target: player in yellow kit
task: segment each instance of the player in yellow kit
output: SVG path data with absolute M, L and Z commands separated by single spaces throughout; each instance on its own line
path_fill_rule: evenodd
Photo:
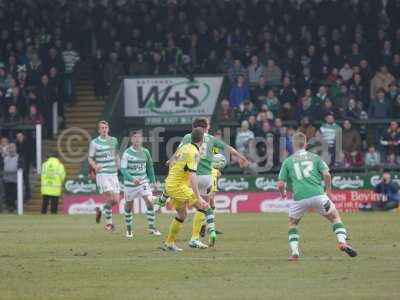
M 207 202 L 202 199 L 199 192 L 196 172 L 198 163 L 200 156 L 199 150 L 203 142 L 204 132 L 202 128 L 194 128 L 192 131 L 192 143 L 184 145 L 176 151 L 175 162 L 170 168 L 169 173 L 165 182 L 165 190 L 169 197 L 171 206 L 176 210 L 176 216 L 172 221 L 170 225 L 168 235 L 163 246 L 160 248 L 166 251 L 178 252 L 183 250 L 177 247 L 175 243 L 177 235 L 181 229 L 184 221 L 187 215 L 187 207 L 193 206 L 206 212 L 208 229 L 210 233 L 210 245 L 213 246 L 216 239 L 214 219 L 213 211 Z

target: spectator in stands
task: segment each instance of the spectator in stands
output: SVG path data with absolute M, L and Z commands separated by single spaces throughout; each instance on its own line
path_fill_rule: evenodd
M 201 68 L 203 73 L 208 74 L 215 74 L 220 73 L 220 63 L 218 59 L 217 53 L 215 50 L 211 50 L 208 55 L 208 56 L 202 63 L 202 64 Z
M 80 57 L 77 51 L 73 50 L 72 42 L 68 41 L 66 45 L 66 49 L 62 53 L 62 59 L 64 63 L 65 68 L 64 75 L 64 98 L 66 103 L 70 104 L 74 104 L 76 101 L 76 78 L 78 62 L 80 61 Z
M 235 142 L 236 148 L 239 152 L 247 157 L 249 157 L 250 149 L 254 140 L 255 136 L 253 132 L 249 130 L 249 124 L 247 120 L 241 122 L 241 126 L 237 133 Z
M 300 121 L 300 125 L 298 129 L 298 131 L 302 132 L 306 136 L 307 140 L 308 141 L 312 140 L 315 136 L 317 130 L 316 129 L 310 122 L 310 120 L 308 116 L 304 116 Z
M 383 174 L 382 181 L 374 188 L 374 192 L 380 195 L 380 199 L 374 203 L 373 202 L 372 209 L 375 211 L 385 211 L 397 208 L 399 205 L 400 198 L 399 189 L 398 185 L 392 181 L 390 173 L 386 172 Z
M 350 82 L 349 90 L 350 94 L 354 96 L 355 97 L 357 101 L 362 101 L 366 106 L 369 102 L 369 93 L 365 85 L 363 84 L 361 75 L 356 73 L 357 74 L 354 74 L 353 78 Z
M 386 65 L 382 65 L 379 70 L 372 79 L 370 85 L 370 98 L 374 98 L 378 92 L 383 89 L 383 93 L 385 93 L 389 91 L 389 85 L 395 81 L 395 79 L 391 73 L 390 74 Z
M 106 86 L 107 92 L 108 92 L 111 86 L 112 82 L 120 76 L 124 75 L 124 71 L 122 63 L 118 61 L 118 56 L 116 52 L 111 52 L 109 61 L 105 64 L 104 73 L 104 81 Z
M 177 65 L 178 65 L 182 62 L 181 61 L 183 53 L 181 49 L 175 45 L 173 38 L 169 37 L 167 42 L 167 46 L 162 52 L 162 57 L 167 67 L 168 73 L 173 74 L 175 74 Z
M 360 52 L 360 48 L 358 44 L 357 43 L 353 43 L 351 47 L 351 54 L 350 54 L 348 59 L 351 66 L 359 65 L 363 57 L 361 53 Z
M 12 213 L 16 211 L 17 189 L 17 171 L 21 164 L 20 158 L 16 151 L 16 146 L 14 143 L 10 143 L 7 151 L 3 157 L 3 173 L 4 171 L 3 177 L 4 187 L 6 202 L 6 207 L 8 211 Z
M 260 111 L 262 106 L 265 102 L 268 90 L 268 88 L 266 84 L 264 76 L 260 76 L 258 83 L 255 87 L 253 87 L 251 95 L 251 99 L 255 105 L 255 107 Z
M 8 138 L 3 136 L 2 138 L 1 136 L 0 143 L 0 156 L 4 156 L 7 153 L 9 144 L 9 140 Z
M 307 116 L 311 120 L 313 120 L 316 116 L 315 114 L 314 116 L 315 107 L 311 89 L 306 89 L 304 93 L 304 96 L 300 99 L 299 104 L 297 110 L 297 114 L 296 119 L 299 120 L 303 117 Z
M 340 68 L 339 74 L 345 83 L 347 83 L 352 79 L 353 75 L 353 70 L 348 62 L 347 61 L 341 69 Z
M 347 104 L 347 107 L 345 107 L 345 110 L 343 114 L 344 118 L 348 119 L 352 121 L 360 119 L 360 112 L 357 106 L 357 103 L 354 97 L 353 97 L 351 98 L 350 98 Z
M 368 147 L 368 151 L 365 156 L 365 164 L 368 169 L 379 169 L 381 165 L 381 160 L 379 152 L 376 151 L 375 146 L 372 145 Z
M 345 162 L 345 167 L 361 167 L 363 163 L 363 158 L 361 152 L 362 141 L 359 132 L 355 129 L 353 127 L 350 120 L 348 119 L 343 121 L 342 142 L 342 146 Z
M 332 115 L 334 114 L 330 114 L 325 116 L 325 123 L 322 124 L 320 128 L 321 135 L 322 139 L 322 142 L 326 145 L 328 149 L 328 153 L 330 157 L 330 163 L 332 166 L 335 165 L 336 161 L 336 140 L 338 133 L 338 131 L 342 129 L 341 128 L 337 123 L 336 125 L 335 117 Z
M 240 104 L 246 100 L 250 100 L 250 95 L 248 87 L 245 83 L 245 78 L 241 75 L 240 74 L 237 78 L 237 83 L 231 89 L 229 99 L 231 107 L 235 108 L 239 108 Z
M 323 86 L 320 86 L 317 94 L 315 95 L 314 102 L 315 107 L 319 107 L 322 106 L 326 99 L 327 100 L 329 98 L 328 91 L 326 86 L 322 85 Z M 335 96 L 334 94 L 333 96 Z
M 47 74 L 49 72 L 51 68 L 55 68 L 60 74 L 63 72 L 64 68 L 64 63 L 61 57 L 58 52 L 57 48 L 53 47 L 51 47 L 48 51 L 48 56 L 45 57 L 44 64 L 44 69 Z
M 53 103 L 57 101 L 58 109 L 58 117 L 59 117 L 64 121 L 65 116 L 64 115 L 64 111 L 63 86 L 63 82 L 62 78 L 58 72 L 56 68 L 52 67 L 49 71 L 48 79 L 49 83 L 48 82 L 51 91 L 52 93 L 52 99 Z
M 150 75 L 158 76 L 160 75 L 164 75 L 168 73 L 167 67 L 163 60 L 162 56 L 159 52 L 155 51 L 154 51 L 151 56 L 150 71 Z
M 326 118 L 324 117 L 328 115 L 339 116 L 339 114 L 338 112 L 333 105 L 333 104 L 330 98 L 326 98 L 326 100 L 325 101 L 321 103 L 320 107 L 318 110 L 320 115 L 318 119 L 322 120 Z
M 232 66 L 234 63 L 233 55 L 231 49 L 227 48 L 226 48 L 221 62 L 219 67 L 222 71 L 223 74 L 228 76 L 229 79 L 231 79 L 229 76 L 229 71 Z
M 272 59 L 268 59 L 267 65 L 265 69 L 264 76 L 266 80 L 267 85 L 277 85 L 281 82 L 282 76 L 282 72 L 279 66 L 274 63 L 276 62 Z
M 229 101 L 227 99 L 223 99 L 221 102 L 221 108 L 222 109 L 218 110 L 218 120 L 224 122 L 229 122 L 234 121 L 236 120 L 235 115 L 235 113 L 233 109 L 230 105 Z
M 262 130 L 258 122 L 257 121 L 257 116 L 255 115 L 250 115 L 248 118 L 249 128 L 254 134 L 256 136 L 260 136 Z M 268 121 L 267 123 L 269 123 Z
M 396 100 L 396 99 L 400 94 L 398 90 L 397 84 L 394 82 L 392 82 L 389 86 L 389 90 L 386 95 L 386 97 L 388 101 L 391 107 Z M 393 117 L 398 117 L 395 115 L 393 115 Z
M 297 90 L 291 85 L 291 81 L 289 77 L 284 77 L 283 81 L 282 82 L 282 87 L 279 91 L 279 101 L 284 107 L 288 104 L 292 107 L 296 105 L 296 102 L 298 98 Z
M 41 76 L 43 75 L 44 71 L 44 69 L 41 61 L 37 52 L 33 52 L 30 58 L 27 70 L 27 85 L 30 86 L 38 86 L 40 83 Z
M 105 86 L 104 77 L 105 61 L 104 57 L 103 52 L 101 49 L 97 49 L 96 52 L 92 65 L 94 90 L 97 99 L 104 99 L 104 90 Z
M 259 84 L 260 77 L 263 76 L 265 68 L 265 66 L 260 63 L 257 56 L 255 55 L 254 54 L 251 58 L 251 63 L 248 67 L 247 73 L 248 71 L 249 80 L 248 80 L 250 85 L 256 85 L 258 82 Z
M 241 77 L 244 83 L 248 81 L 248 71 L 243 65 L 240 59 L 236 58 L 233 63 L 228 70 L 228 77 L 232 85 L 234 83 L 239 81 L 237 80 Z
M 23 170 L 24 193 L 24 200 L 26 201 L 31 198 L 30 179 L 30 168 L 34 158 L 34 147 L 32 147 L 33 142 L 22 132 L 18 132 L 16 136 L 16 142 L 17 152 L 22 161 L 22 165 L 21 166 Z
M 149 65 L 145 59 L 143 53 L 138 53 L 136 57 L 136 60 L 130 65 L 129 74 L 135 76 L 141 76 L 149 74 L 150 70 L 150 66 Z
M 392 117 L 394 118 L 398 118 L 396 117 L 400 116 L 400 93 L 396 98 L 392 104 L 391 113 L 392 111 Z
M 4 134 L 5 132 L 10 139 L 11 138 L 15 135 L 16 131 L 15 131 L 14 127 L 21 124 L 22 123 L 22 119 L 17 109 L 16 105 L 12 104 L 13 105 L 10 105 L 8 109 L 8 113 L 4 119 L 4 126 L 7 130 L 6 133 L 4 130 Z
M 43 124 L 44 122 L 44 120 L 41 114 L 38 110 L 36 106 L 34 104 L 30 106 L 28 115 L 24 118 L 24 123 L 30 125 Z
M 53 108 L 53 104 L 57 99 L 56 91 L 54 87 L 49 85 L 49 79 L 46 74 L 41 77 L 41 83 L 39 87 L 38 96 L 38 102 L 42 115 L 44 119 L 44 124 L 46 131 L 46 139 L 53 139 L 53 113 L 52 115 Z
M 257 115 L 257 111 L 253 104 L 250 100 L 246 99 L 240 107 L 237 113 L 237 119 L 241 122 L 244 120 L 249 120 L 247 119 L 251 116 L 255 116 Z
M 280 108 L 280 104 L 278 98 L 277 98 L 273 89 L 270 89 L 267 94 L 267 96 L 265 100 L 265 102 L 262 106 L 263 108 L 264 104 L 268 109 L 270 111 L 276 116 Z
M 379 89 L 375 97 L 371 99 L 370 105 L 368 111 L 368 117 L 371 119 L 385 119 L 389 118 L 390 105 L 386 97 L 385 98 L 385 93 L 384 89 Z
M 400 54 L 394 54 L 392 63 L 390 67 L 390 70 L 393 76 L 398 79 L 399 77 L 400 79 Z M 400 46 L 398 50 L 399 52 L 400 50 Z
M 360 63 L 360 74 L 362 78 L 363 84 L 366 86 L 370 86 L 371 81 L 374 76 L 374 74 L 370 66 L 368 61 L 366 59 L 362 59 Z M 371 94 L 371 90 L 370 89 L 369 94 Z
M 392 155 L 394 155 L 395 160 L 399 154 L 400 136 L 400 130 L 397 122 L 391 121 L 389 127 L 386 131 L 384 131 L 380 139 L 380 143 L 382 146 L 385 154 L 387 158 Z

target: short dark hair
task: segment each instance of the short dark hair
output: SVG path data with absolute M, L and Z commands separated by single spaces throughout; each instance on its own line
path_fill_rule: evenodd
M 208 119 L 205 117 L 199 117 L 195 119 L 194 120 L 192 124 L 192 127 L 195 128 L 200 127 L 206 129 L 208 126 Z
M 104 125 L 109 126 L 109 123 L 108 122 L 104 120 L 100 120 L 98 123 L 98 127 L 99 129 L 100 125 Z
M 142 135 L 142 131 L 140 130 L 132 130 L 129 135 L 130 138 L 137 134 L 138 134 Z
M 193 128 L 192 131 L 191 135 L 192 137 L 192 143 L 198 143 L 202 141 L 203 141 L 204 133 L 204 131 L 202 129 L 198 128 Z

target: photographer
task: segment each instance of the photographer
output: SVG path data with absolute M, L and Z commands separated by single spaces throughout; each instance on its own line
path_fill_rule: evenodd
M 372 211 L 385 211 L 397 208 L 399 204 L 400 196 L 398 189 L 398 185 L 391 180 L 391 175 L 386 172 L 383 174 L 382 181 L 374 188 L 374 192 L 380 195 L 379 200 L 372 204 Z

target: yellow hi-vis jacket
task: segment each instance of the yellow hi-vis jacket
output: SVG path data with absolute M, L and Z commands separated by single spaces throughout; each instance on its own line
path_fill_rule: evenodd
M 64 166 L 58 159 L 54 157 L 50 157 L 47 161 L 43 163 L 42 167 L 41 182 L 41 194 L 51 196 L 60 196 L 62 192 L 63 184 L 66 175 Z

